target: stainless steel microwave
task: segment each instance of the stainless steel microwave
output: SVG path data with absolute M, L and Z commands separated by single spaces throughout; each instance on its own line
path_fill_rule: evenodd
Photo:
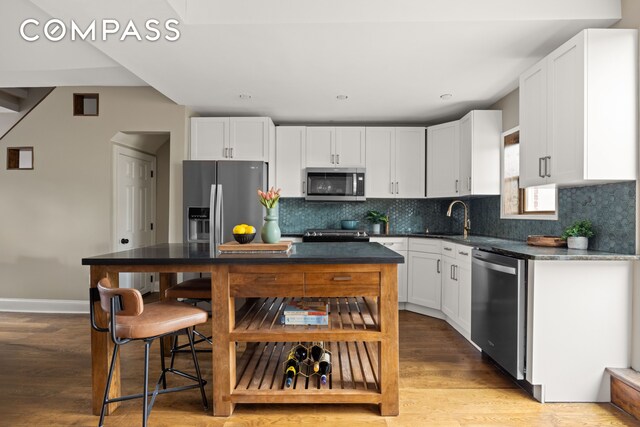
M 306 178 L 304 183 L 305 199 L 312 201 L 365 201 L 365 168 L 306 168 Z

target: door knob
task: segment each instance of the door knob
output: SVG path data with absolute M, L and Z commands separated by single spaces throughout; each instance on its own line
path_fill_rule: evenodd
M 129 243 L 129 239 L 123 238 L 120 241 L 121 244 L 127 244 Z

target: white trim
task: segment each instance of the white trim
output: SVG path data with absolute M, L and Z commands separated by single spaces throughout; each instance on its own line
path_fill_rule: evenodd
M 66 300 L 44 299 L 1 298 L 0 299 L 0 312 L 21 312 L 44 313 L 65 313 L 69 314 L 73 313 L 84 314 L 89 313 L 89 300 Z

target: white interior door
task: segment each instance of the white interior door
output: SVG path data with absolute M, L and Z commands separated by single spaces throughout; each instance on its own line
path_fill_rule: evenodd
M 154 244 L 155 240 L 154 224 L 155 220 L 155 168 L 156 160 L 153 156 L 123 147 L 114 145 L 114 217 L 115 221 L 113 241 L 113 247 L 115 251 L 122 251 Z M 152 273 L 120 273 L 119 281 L 120 287 L 135 288 L 144 293 L 149 292 L 153 289 L 154 277 Z

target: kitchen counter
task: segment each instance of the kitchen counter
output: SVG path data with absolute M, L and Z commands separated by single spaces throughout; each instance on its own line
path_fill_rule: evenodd
M 371 238 L 392 237 L 436 238 L 455 243 L 462 244 L 506 255 L 511 256 L 534 260 L 619 260 L 623 261 L 636 260 L 640 260 L 640 255 L 622 254 L 599 251 L 569 249 L 565 247 L 544 247 L 527 245 L 525 242 L 492 237 L 470 235 L 466 239 L 461 235 L 414 233 L 397 233 L 399 234 L 379 235 L 371 235 Z
M 393 251 L 378 244 L 367 243 L 343 242 L 341 243 L 294 243 L 290 252 L 285 254 L 258 254 L 254 253 L 240 254 L 223 254 L 211 251 L 208 243 L 197 243 L 185 244 L 181 243 L 161 244 L 124 251 L 106 254 L 82 259 L 82 265 L 138 265 L 142 264 L 151 265 L 174 264 L 184 265 L 193 264 L 253 264 L 257 262 L 264 264 L 395 264 L 404 262 L 404 258 Z

